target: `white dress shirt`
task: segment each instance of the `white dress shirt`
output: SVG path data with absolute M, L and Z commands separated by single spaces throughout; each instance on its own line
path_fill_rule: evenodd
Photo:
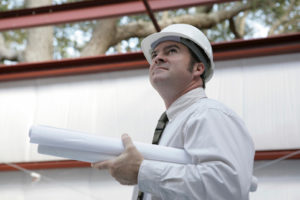
M 169 146 L 184 149 L 192 158 L 193 164 L 178 164 L 154 161 L 144 160 L 141 165 L 138 176 L 138 187 L 135 187 L 132 199 L 136 200 L 138 189 L 144 192 L 144 200 L 244 200 L 248 200 L 252 174 L 255 149 L 253 143 L 243 121 L 231 110 L 222 104 L 214 100 L 206 98 L 205 92 L 201 87 L 188 92 L 176 100 L 166 111 L 169 121 L 164 131 L 161 139 L 159 145 Z

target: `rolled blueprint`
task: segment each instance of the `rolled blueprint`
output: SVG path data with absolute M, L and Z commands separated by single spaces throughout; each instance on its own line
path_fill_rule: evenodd
M 76 160 L 94 163 L 92 162 L 102 161 L 114 158 L 122 153 L 124 149 L 121 139 L 93 135 L 81 132 L 38 125 L 31 127 L 29 134 L 30 142 L 38 144 L 38 153 L 60 157 Z M 188 164 L 192 163 L 192 159 L 183 149 L 147 144 L 146 143 L 134 142 L 134 144 L 144 157 L 145 159 L 159 161 L 176 163 L 181 164 Z M 254 192 L 257 187 L 257 179 L 253 176 L 251 184 L 250 191 Z
M 38 152 L 41 154 L 49 155 L 53 156 L 66 158 L 74 160 L 76 160 L 93 163 L 93 162 L 109 160 L 110 159 L 115 158 L 115 156 L 102 154 L 98 152 L 81 151 L 77 150 L 64 148 L 58 147 L 54 147 L 42 145 L 38 145 Z
M 76 160 L 88 162 L 95 162 L 110 159 L 121 154 L 125 150 L 121 139 L 119 139 L 89 134 L 81 132 L 38 125 L 36 125 L 31 127 L 29 134 L 30 142 L 33 143 L 38 144 L 38 153 Z M 134 142 L 135 147 L 139 150 L 146 160 L 151 160 L 184 164 L 192 163 L 191 157 L 182 149 L 155 145 L 138 142 Z

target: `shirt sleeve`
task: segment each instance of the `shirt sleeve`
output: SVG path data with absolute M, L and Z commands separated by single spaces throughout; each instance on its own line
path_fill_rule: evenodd
M 138 177 L 138 186 L 141 191 L 150 193 L 154 196 L 164 199 L 185 200 L 183 199 L 196 200 L 213 200 L 218 199 L 247 200 L 252 177 L 252 173 L 254 153 L 254 146 L 243 122 L 235 115 L 231 113 L 226 113 L 221 110 L 215 109 L 207 109 L 206 111 L 193 114 L 187 121 L 183 130 L 184 142 L 184 148 L 192 158 L 193 164 L 186 164 L 186 165 L 144 160 L 141 166 Z

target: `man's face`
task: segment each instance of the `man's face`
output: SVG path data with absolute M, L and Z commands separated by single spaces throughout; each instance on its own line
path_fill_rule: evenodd
M 190 53 L 187 47 L 180 43 L 172 41 L 165 41 L 156 46 L 152 53 L 152 63 L 149 70 L 150 81 L 154 88 L 163 87 L 171 87 L 173 89 L 181 90 L 185 87 L 189 85 L 193 78 L 192 74 L 189 70 L 189 68 L 191 57 Z

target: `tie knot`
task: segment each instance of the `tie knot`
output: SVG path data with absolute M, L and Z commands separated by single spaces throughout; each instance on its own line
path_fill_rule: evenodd
M 161 116 L 159 120 L 159 122 L 165 123 L 168 122 L 168 117 L 165 111 Z

